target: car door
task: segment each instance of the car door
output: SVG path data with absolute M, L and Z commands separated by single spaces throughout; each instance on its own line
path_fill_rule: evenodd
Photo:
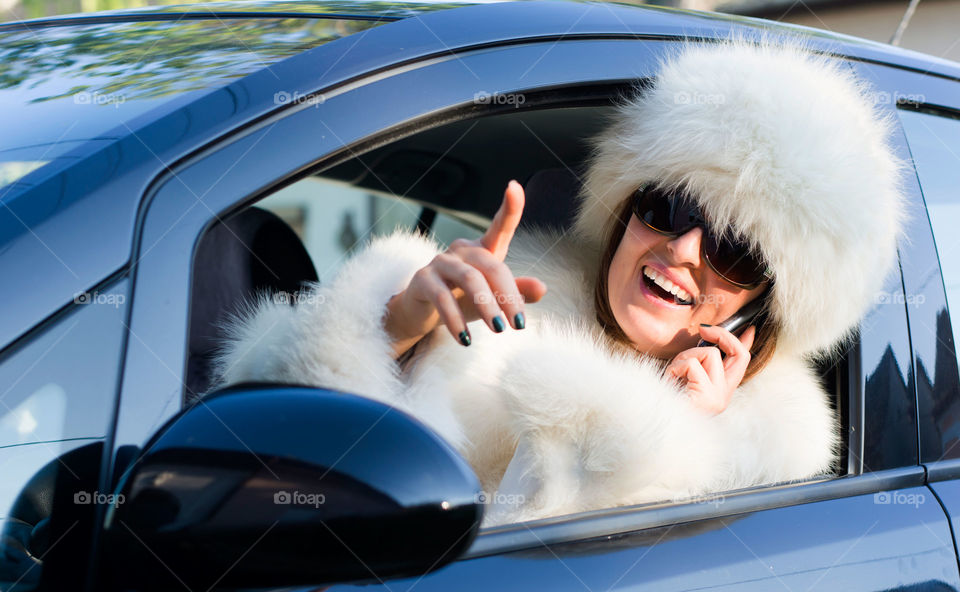
M 859 345 L 847 353 L 843 376 L 837 383 L 849 431 L 845 477 L 823 481 L 738 492 L 677 504 L 603 511 L 588 515 L 504 527 L 481 533 L 465 559 L 427 577 L 382 584 L 388 589 L 506 588 L 641 588 L 648 589 L 820 587 L 880 590 L 897 586 L 954 589 L 960 585 L 950 527 L 940 505 L 924 484 L 924 469 L 917 464 L 916 402 L 902 277 L 890 275 L 883 298 L 862 325 Z M 206 228 L 221 218 L 311 172 L 350 159 L 369 148 L 448 121 L 510 109 L 541 109 L 608 100 L 627 83 L 653 74 L 658 59 L 673 46 L 670 40 L 617 39 L 609 38 L 548 39 L 462 50 L 393 69 L 378 63 L 378 73 L 330 90 L 320 85 L 309 95 L 323 99 L 293 104 L 198 153 L 155 182 L 145 199 L 136 252 L 135 293 L 114 454 L 124 445 L 141 446 L 158 426 L 178 411 L 183 402 L 193 249 Z M 623 30 L 625 12 L 601 20 L 594 12 L 590 27 Z M 476 96 L 524 96 L 524 104 L 480 103 Z M 369 32 L 370 38 L 390 34 L 390 25 Z M 632 31 L 644 31 L 644 19 L 635 17 Z M 913 207 L 921 207 L 918 191 L 912 191 Z M 280 80 L 275 92 L 285 91 Z
M 467 582 L 479 589 L 629 589 L 633 590 L 748 589 L 846 589 L 869 590 L 908 589 L 953 590 L 958 586 L 957 564 L 949 528 L 938 496 L 943 496 L 943 484 L 924 487 L 924 474 L 918 463 L 915 380 L 907 327 L 907 313 L 937 315 L 938 299 L 925 300 L 923 292 L 931 282 L 918 285 L 915 274 L 931 265 L 930 233 L 917 183 L 906 183 L 914 222 L 909 234 L 916 242 L 902 251 L 911 273 L 891 276 L 875 307 L 861 325 L 859 344 L 848 355 L 850 378 L 849 475 L 844 478 L 807 485 L 720 495 L 686 505 L 615 511 L 599 516 L 518 525 L 481 533 L 467 558 L 433 575 L 383 585 L 392 589 L 447 589 Z M 899 129 L 895 139 L 900 154 L 909 156 Z M 878 93 L 879 108 L 891 113 L 893 106 Z

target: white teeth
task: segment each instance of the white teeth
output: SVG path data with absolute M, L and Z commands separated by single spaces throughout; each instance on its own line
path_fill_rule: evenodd
M 685 303 L 692 303 L 693 298 L 690 294 L 672 282 L 667 277 L 646 266 L 643 269 L 643 274 L 663 289 L 672 294 Z

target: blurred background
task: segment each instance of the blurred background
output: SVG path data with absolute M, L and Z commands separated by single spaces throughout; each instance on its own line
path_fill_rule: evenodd
M 759 17 L 829 30 L 886 43 L 891 40 L 909 4 L 908 0 L 684 0 L 656 0 L 649 2 L 632 1 L 627 3 L 650 4 L 680 8 L 714 11 Z M 917 6 L 898 45 L 960 62 L 960 0 L 922 0 Z M 0 22 L 64 14 L 156 5 L 190 4 L 192 0 L 0 0 Z

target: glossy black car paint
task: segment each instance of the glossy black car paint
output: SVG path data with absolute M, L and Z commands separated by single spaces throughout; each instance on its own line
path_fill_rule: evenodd
M 125 474 L 117 490 L 125 502 L 109 507 L 105 528 L 105 553 L 117 561 L 112 575 L 121 586 L 167 589 L 183 584 L 190 588 L 275 586 L 312 581 L 365 580 L 372 576 L 420 575 L 459 556 L 472 543 L 482 512 L 479 481 L 457 451 L 414 418 L 381 403 L 349 394 L 306 387 L 247 384 L 226 389 L 196 402 L 174 418 L 144 447 L 146 451 Z
M 153 121 L 141 120 L 106 150 L 85 155 L 72 169 L 16 196 L 22 207 L 56 187 L 68 187 L 73 196 L 34 214 L 39 229 L 62 232 L 64 242 L 80 244 L 89 233 L 82 222 L 102 218 L 105 202 L 126 215 L 108 219 L 102 231 L 109 245 L 95 254 L 75 253 L 83 271 L 70 278 L 56 261 L 33 266 L 46 296 L 30 300 L 20 284 L 12 285 L 10 307 L 23 312 L 0 327 L 0 341 L 12 352 L 70 316 L 74 291 L 125 286 L 126 343 L 114 427 L 106 436 L 99 490 L 112 491 L 130 456 L 181 409 L 192 250 L 203 230 L 223 216 L 304 175 L 326 168 L 398 137 L 461 118 L 493 114 L 497 108 L 476 106 L 474 93 L 529 93 L 528 109 L 597 101 L 596 88 L 618 89 L 655 71 L 656 59 L 681 37 L 722 38 L 732 30 L 758 33 L 768 26 L 759 21 L 671 11 L 572 3 L 546 2 L 475 6 L 420 15 L 363 32 L 298 54 L 215 90 Z M 847 478 L 734 493 L 686 504 L 617 509 L 482 532 L 463 560 L 422 579 L 384 583 L 384 588 L 613 588 L 824 587 L 958 589 L 960 582 L 949 512 L 959 498 L 951 480 L 960 472 L 944 461 L 929 464 L 937 495 L 928 487 L 926 465 L 945 409 L 956 400 L 956 359 L 950 344 L 918 326 L 948 324 L 942 281 L 928 273 L 937 256 L 918 185 L 908 188 L 915 217 L 910 248 L 901 248 L 902 277 L 887 278 L 891 305 L 877 307 L 863 323 L 861 345 L 850 353 L 846 381 L 848 425 Z M 846 57 L 884 92 L 922 93 L 936 106 L 957 108 L 958 66 L 865 41 L 822 35 L 814 43 Z M 96 590 L 111 569 L 110 556 L 100 556 L 99 573 L 89 569 L 87 555 L 63 551 L 58 559 L 89 576 L 87 585 Z M 0 257 L 3 275 L 25 283 L 24 261 L 36 262 L 42 246 L 18 244 L 24 257 Z M 273 96 L 280 91 L 325 98 L 321 106 L 277 105 Z M 910 295 L 926 294 L 925 306 L 917 310 L 903 304 Z M 491 203 L 477 210 L 489 216 Z M 85 523 L 100 524 L 102 513 Z M 908 150 L 902 137 L 896 149 Z

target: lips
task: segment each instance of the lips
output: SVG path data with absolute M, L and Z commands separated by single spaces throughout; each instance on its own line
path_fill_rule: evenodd
M 673 282 L 658 270 L 649 266 L 644 266 L 641 271 L 643 284 L 647 287 L 651 294 L 664 301 L 676 305 L 685 306 L 689 306 L 694 303 L 694 299 L 691 294 Z

